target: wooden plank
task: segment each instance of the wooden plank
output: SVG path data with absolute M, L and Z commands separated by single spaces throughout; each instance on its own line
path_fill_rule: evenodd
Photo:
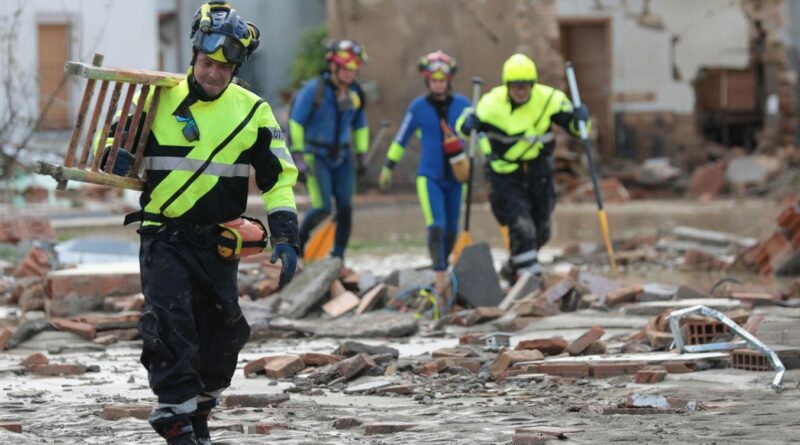
M 98 140 L 98 146 L 94 148 L 94 157 L 91 169 L 93 172 L 97 172 L 102 155 L 104 144 L 104 140 L 106 139 L 111 127 L 121 92 L 122 83 L 117 82 L 114 87 L 107 111 L 105 121 Z
M 146 117 L 142 130 L 138 146 L 135 151 L 135 159 L 133 167 L 129 173 L 129 177 L 134 178 L 139 170 L 142 161 L 146 143 L 149 136 L 151 126 L 159 101 L 162 88 L 160 87 L 156 87 Z M 144 102 L 145 98 L 140 100 Z
M 674 352 L 662 352 L 612 355 L 606 356 L 599 356 L 547 357 L 541 360 L 515 363 L 515 366 L 522 366 L 528 364 L 557 363 L 612 363 L 635 362 L 644 362 L 648 364 L 654 364 L 667 362 L 682 361 L 693 362 L 703 360 L 729 359 L 730 355 L 729 351 L 716 352 L 692 353 L 679 354 Z
M 131 178 L 114 175 L 110 175 L 100 172 L 96 172 L 74 168 L 65 167 L 41 161 L 37 163 L 36 173 L 51 176 L 59 182 L 71 180 L 128 189 L 142 191 L 143 189 L 143 182 L 136 178 Z
M 86 78 L 129 83 L 146 84 L 165 87 L 174 87 L 185 78 L 185 74 L 172 73 L 159 71 L 139 70 L 124 69 L 104 67 L 97 67 L 90 64 L 78 62 L 67 62 L 63 68 L 66 73 Z
M 114 135 L 113 141 L 104 170 L 108 175 L 112 173 L 114 164 L 116 160 L 118 150 L 121 144 L 125 126 L 129 117 L 129 111 L 133 96 L 137 85 L 132 83 L 127 85 L 127 92 L 120 111 L 120 115 Z
M 93 146 L 93 137 L 96 130 L 100 115 L 108 88 L 110 82 L 106 81 L 102 81 L 93 113 L 90 124 L 81 154 L 78 166 L 80 169 L 85 168 L 88 161 L 88 158 Z

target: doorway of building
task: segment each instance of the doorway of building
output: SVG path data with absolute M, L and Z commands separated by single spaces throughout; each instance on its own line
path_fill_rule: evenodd
M 43 130 L 62 130 L 69 128 L 69 105 L 67 84 L 61 80 L 65 77 L 64 66 L 69 57 L 70 27 L 66 24 L 47 24 L 38 24 L 38 88 L 39 98 L 38 102 L 40 112 L 47 109 L 41 120 L 39 128 Z M 46 105 L 52 101 L 49 106 Z
M 561 50 L 565 61 L 571 61 L 574 67 L 582 101 L 586 104 L 590 111 L 594 127 L 597 131 L 597 150 L 602 154 L 613 155 L 615 151 L 614 144 L 612 97 L 612 67 L 610 18 L 563 18 L 559 20 L 561 42 Z

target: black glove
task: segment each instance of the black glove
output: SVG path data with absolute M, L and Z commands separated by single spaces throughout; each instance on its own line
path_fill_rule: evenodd
M 363 153 L 358 153 L 356 159 L 357 163 L 357 167 L 356 172 L 358 177 L 362 177 L 363 175 L 367 173 L 367 168 L 365 160 L 365 154 Z
M 112 174 L 122 176 L 126 176 L 131 170 L 135 156 L 126 150 L 120 148 L 117 152 L 114 164 L 112 168 Z M 100 164 L 101 169 L 105 169 L 110 151 L 110 146 L 105 148 Z
M 282 288 L 292 280 L 295 274 L 298 253 L 295 248 L 287 243 L 277 243 L 273 248 L 273 253 L 270 260 L 270 263 L 275 264 L 279 258 L 281 261 L 281 271 L 279 281 L 279 288 Z
M 468 114 L 465 118 L 461 127 L 461 132 L 467 135 L 473 130 L 479 129 L 481 123 L 475 112 Z
M 589 111 L 585 104 L 581 104 L 580 106 L 574 109 L 573 114 L 576 121 L 588 122 L 590 116 Z

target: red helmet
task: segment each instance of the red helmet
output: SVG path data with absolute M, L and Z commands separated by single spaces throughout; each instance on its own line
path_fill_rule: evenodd
M 352 40 L 344 39 L 346 40 L 332 41 L 327 46 L 326 61 L 333 62 L 342 67 L 349 70 L 357 70 L 361 65 L 367 61 L 367 56 L 365 51 L 362 46 Z
M 429 79 L 446 80 L 451 81 L 457 70 L 457 65 L 455 59 L 441 51 L 438 50 L 425 56 L 421 57 L 418 63 L 418 69 L 423 76 Z

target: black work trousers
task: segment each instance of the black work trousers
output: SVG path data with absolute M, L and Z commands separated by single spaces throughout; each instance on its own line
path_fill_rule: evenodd
M 212 226 L 180 225 L 141 229 L 140 263 L 142 287 L 145 298 L 145 307 L 138 326 L 143 342 L 141 361 L 148 371 L 150 386 L 161 404 L 180 404 L 194 398 L 200 393 L 212 393 L 228 387 L 235 370 L 239 352 L 250 337 L 250 328 L 239 307 L 237 280 L 238 261 L 225 260 L 218 255 L 210 234 Z
M 512 261 L 508 263 L 514 271 L 536 263 L 536 252 L 550 239 L 552 214 L 555 206 L 554 171 L 549 157 L 543 155 L 532 161 L 521 163 L 516 171 L 508 174 L 500 174 L 491 170 L 491 166 L 487 163 L 487 173 L 491 184 L 490 201 L 492 212 L 499 223 L 508 227 Z M 521 260 L 514 261 L 514 257 Z

